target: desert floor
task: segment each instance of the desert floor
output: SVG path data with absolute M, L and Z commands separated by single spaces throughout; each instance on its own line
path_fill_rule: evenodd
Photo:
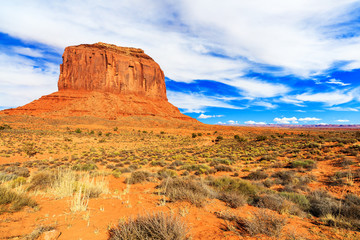
M 360 154 L 360 132 L 355 129 L 298 129 L 212 126 L 201 124 L 130 118 L 123 121 L 109 121 L 84 118 L 46 119 L 32 117 L 0 116 L 0 239 L 84 239 L 123 239 L 110 234 L 139 218 L 149 218 L 154 215 L 168 217 L 168 221 L 177 224 L 184 239 L 360 239 Z

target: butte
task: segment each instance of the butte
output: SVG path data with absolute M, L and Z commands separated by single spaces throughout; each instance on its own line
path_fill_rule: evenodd
M 112 120 L 117 120 L 129 116 L 138 116 L 142 117 L 153 116 L 169 120 L 174 119 L 196 122 L 198 121 L 188 116 L 181 114 L 179 110 L 168 101 L 166 94 L 166 88 L 164 74 L 159 65 L 141 49 L 116 46 L 99 42 L 95 44 L 85 44 L 66 47 L 62 57 L 64 62 L 60 65 L 60 74 L 58 82 L 58 91 L 20 107 L 1 111 L 0 115 L 23 115 L 47 118 L 77 117 L 88 116 Z

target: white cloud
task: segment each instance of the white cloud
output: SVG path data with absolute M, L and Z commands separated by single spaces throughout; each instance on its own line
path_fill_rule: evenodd
M 246 56 L 253 61 L 278 65 L 293 73 L 305 76 L 322 71 L 330 67 L 332 63 L 340 59 L 359 62 L 355 49 L 359 49 L 359 39 L 337 39 L 335 35 L 341 35 L 343 29 L 328 27 L 351 20 L 352 12 L 358 2 L 354 0 L 339 1 L 335 0 L 321 0 L 317 1 L 305 0 L 281 1 L 283 0 L 225 1 L 217 2 L 205 0 L 192 1 L 186 0 L 185 4 L 186 10 L 184 18 L 194 31 L 199 31 L 200 36 L 214 37 L 214 41 L 221 45 L 228 54 Z
M 267 102 L 263 101 L 257 101 L 255 102 L 251 105 L 266 107 L 264 108 L 270 109 L 274 109 L 278 107 L 277 105 Z
M 358 112 L 359 110 L 355 108 L 345 107 L 330 107 L 332 108 L 327 108 L 328 110 L 339 111 L 347 111 Z
M 335 121 L 343 123 L 350 122 L 350 120 L 348 120 L 344 119 L 340 119 Z
M 225 115 L 206 115 L 202 113 L 198 116 L 198 119 L 204 119 L 213 118 L 222 117 Z
M 330 79 L 330 80 L 326 82 L 326 83 L 338 85 L 343 86 L 347 86 L 351 84 L 349 83 L 344 83 L 340 80 L 334 79 Z
M 285 117 L 281 118 L 274 118 L 274 120 L 273 121 L 279 124 L 287 124 L 294 123 L 298 123 L 297 119 L 296 117 L 286 118 L 288 117 Z
M 253 79 L 239 78 L 241 79 L 231 80 L 222 80 L 221 82 L 232 86 L 237 88 L 241 90 L 245 96 L 247 96 L 251 98 L 269 98 L 279 96 L 284 94 L 290 91 L 290 88 L 282 84 L 271 83 L 263 81 L 257 79 Z
M 36 41 L 60 48 L 69 45 L 102 41 L 127 46 L 141 47 L 159 62 L 164 69 L 167 76 L 177 81 L 190 81 L 194 79 L 233 79 L 251 66 L 241 59 L 247 59 L 253 62 L 279 66 L 282 73 L 293 73 L 302 76 L 309 76 L 329 69 L 334 62 L 343 61 L 351 62 L 347 68 L 360 66 L 360 60 L 357 53 L 360 48 L 360 38 L 341 39 L 337 36 L 351 30 L 341 27 L 340 23 L 350 21 L 356 17 L 353 10 L 358 6 L 358 0 L 320 0 L 316 1 L 306 0 L 294 0 L 290 1 L 276 0 L 231 1 L 185 0 L 176 2 L 170 1 L 133 0 L 129 1 L 97 1 L 91 0 L 79 1 L 46 1 L 39 0 L 29 1 L 14 0 L 3 2 L 0 11 L 0 31 L 23 39 Z M 213 56 L 213 52 L 234 57 L 229 59 Z
M 288 124 L 292 123 L 295 124 L 301 122 L 317 121 L 321 120 L 320 118 L 312 117 L 296 118 L 297 117 L 286 118 L 288 117 L 283 117 L 281 118 L 274 118 L 274 120 L 273 121 L 279 124 Z
M 313 117 L 306 117 L 304 118 L 300 118 L 297 120 L 302 121 L 306 121 L 304 122 L 311 121 L 317 121 L 321 120 L 321 119 Z
M 300 107 L 304 107 L 303 102 L 303 101 L 296 99 L 292 98 L 289 96 L 285 96 L 279 99 L 281 100 L 278 101 L 282 102 L 295 105 Z
M 274 120 L 272 120 L 278 124 L 296 124 L 300 122 L 319 121 L 321 120 L 320 118 L 312 117 L 296 118 L 297 117 L 286 118 L 288 117 L 283 117 L 281 118 L 274 118 Z
M 167 95 L 170 103 L 174 104 L 176 106 L 185 110 L 185 112 L 203 113 L 207 107 L 217 107 L 221 108 L 240 109 L 239 107 L 229 104 L 221 100 L 219 100 L 213 97 L 204 96 L 204 95 L 196 93 L 183 93 L 179 92 L 167 91 Z
M 23 55 L 37 58 L 42 57 L 44 57 L 43 53 L 41 52 L 43 51 L 32 49 L 33 48 L 19 47 L 13 47 L 12 50 L 14 52 L 18 54 L 19 54 Z
M 190 82 L 196 79 L 206 79 L 218 81 L 238 88 L 246 98 L 269 98 L 283 96 L 289 93 L 292 89 L 284 83 L 270 83 L 264 80 L 244 78 L 244 74 L 250 69 L 257 69 L 282 75 L 293 74 L 303 77 L 307 77 L 325 72 L 331 68 L 338 62 L 350 62 L 342 68 L 348 70 L 360 67 L 360 37 L 344 38 L 337 37 L 352 31 L 340 24 L 352 20 L 359 4 L 358 0 L 298 0 L 286 1 L 282 0 L 222 1 L 196 0 L 170 1 L 166 0 L 156 1 L 147 0 L 99 1 L 90 0 L 78 1 L 49 1 L 35 0 L 31 1 L 14 0 L 2 2 L 0 10 L 0 31 L 29 42 L 33 41 L 48 45 L 56 49 L 60 53 L 65 46 L 102 41 L 124 46 L 140 47 L 158 62 L 168 77 L 176 81 Z M 306 93 L 291 97 L 283 97 L 281 101 L 301 106 L 305 102 L 322 102 L 329 106 L 345 103 L 357 98 L 355 93 L 334 91 L 327 93 Z M 19 68 L 17 72 L 1 69 L 2 81 L 22 82 L 24 78 L 44 89 L 49 89 L 49 84 L 56 78 L 51 71 L 40 72 L 27 64 L 27 60 L 22 58 L 27 69 L 22 73 L 23 68 Z M 170 93 L 169 97 L 177 105 L 191 111 L 201 112 L 208 106 L 237 108 L 219 99 L 188 94 L 185 102 Z M 11 50 L 15 53 L 41 58 L 43 53 L 24 48 Z M 200 103 L 192 107 L 188 99 L 201 99 Z M 27 95 L 31 98 L 37 97 L 33 91 L 27 91 Z M 267 108 L 272 109 L 277 106 L 267 102 Z M 330 80 L 330 84 L 341 85 L 339 81 Z M 0 98 L 0 105 L 6 105 L 5 98 Z M 8 96 L 7 102 L 19 101 Z M 267 66 L 277 66 L 276 70 Z M 49 80 L 46 84 L 44 80 L 47 76 Z M 40 76 L 37 82 L 35 76 Z
M 323 103 L 329 106 L 331 106 L 345 103 L 349 102 L 353 100 L 353 95 L 342 91 L 332 91 L 334 92 L 306 93 L 300 94 L 295 96 L 295 99 L 302 101 L 314 102 L 318 102 Z
M 32 67 L 36 65 L 33 61 L 21 56 L 11 56 L 0 53 L 0 105 L 13 107 L 23 105 L 44 95 L 57 91 L 57 83 L 59 72 L 59 67 L 49 63 L 44 69 Z
M 264 122 L 258 122 L 250 120 L 248 121 L 243 122 L 248 125 L 266 125 L 266 123 Z

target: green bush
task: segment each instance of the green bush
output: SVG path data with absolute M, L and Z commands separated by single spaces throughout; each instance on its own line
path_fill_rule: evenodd
M 261 189 L 257 186 L 247 181 L 239 179 L 234 179 L 230 177 L 220 177 L 222 178 L 217 178 L 210 181 L 210 186 L 212 186 L 219 192 L 236 192 L 243 195 L 253 197 L 259 193 Z
M 73 166 L 72 169 L 72 170 L 79 171 L 89 171 L 94 170 L 99 168 L 95 165 L 97 164 L 91 163 L 87 163 L 85 164 L 78 164 Z
M 316 162 L 312 160 L 298 160 L 296 161 L 290 162 L 289 167 L 294 168 L 299 168 L 312 169 L 316 168 Z

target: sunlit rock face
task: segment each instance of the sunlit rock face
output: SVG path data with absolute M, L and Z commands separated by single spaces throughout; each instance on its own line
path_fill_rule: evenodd
M 197 122 L 196 120 L 180 113 L 179 109 L 168 102 L 166 94 L 166 88 L 164 74 L 159 65 L 141 49 L 123 47 L 102 43 L 86 44 L 66 47 L 63 56 L 63 62 L 60 66 L 60 74 L 58 84 L 58 91 L 49 95 L 44 96 L 37 100 L 18 108 L 0 111 L 0 114 L 15 115 L 28 115 L 46 117 L 90 116 L 114 120 L 128 116 L 152 116 L 170 119 L 177 119 Z

